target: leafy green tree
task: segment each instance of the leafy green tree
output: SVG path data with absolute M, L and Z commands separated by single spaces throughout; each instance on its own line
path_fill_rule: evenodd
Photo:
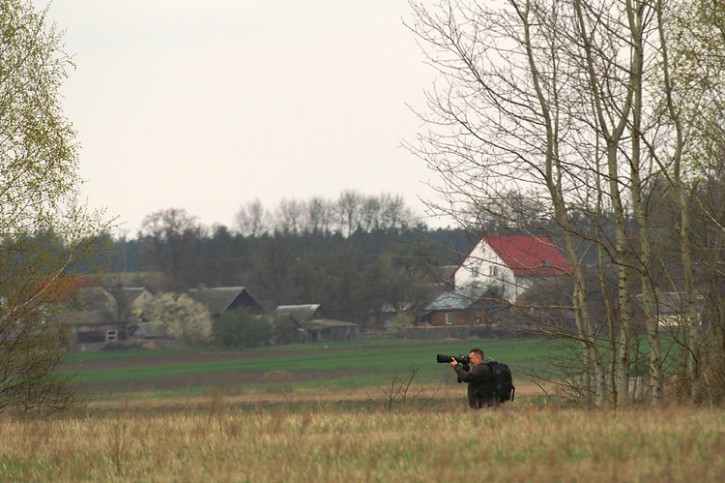
M 45 11 L 37 12 L 30 0 L 4 0 L 0 5 L 0 411 L 11 406 L 26 410 L 62 408 L 72 400 L 72 393 L 66 380 L 56 374 L 55 369 L 68 349 L 67 333 L 59 318 L 65 296 L 72 286 L 68 280 L 80 270 L 91 271 L 89 261 L 102 232 L 110 230 L 110 223 L 102 221 L 103 213 L 91 212 L 79 201 L 80 178 L 78 174 L 77 148 L 71 123 L 63 116 L 59 91 L 72 59 L 62 50 L 61 37 L 46 21 Z
M 190 345 L 206 344 L 212 340 L 212 323 L 211 318 L 206 307 L 185 294 L 163 293 L 158 295 L 148 303 L 146 311 L 153 327 L 160 331 L 167 336 L 184 342 Z
M 244 309 L 230 310 L 221 315 L 214 326 L 214 338 L 219 345 L 236 348 L 243 347 L 254 347 L 267 344 L 272 336 L 272 327 L 265 317 L 252 314 Z
M 277 344 L 288 344 L 297 341 L 297 329 L 293 321 L 288 317 L 276 317 L 272 319 L 271 327 L 272 325 L 272 340 Z

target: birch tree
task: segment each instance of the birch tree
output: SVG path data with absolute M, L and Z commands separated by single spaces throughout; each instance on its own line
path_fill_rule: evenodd
M 68 349 L 67 332 L 57 318 L 62 308 L 60 295 L 71 276 L 79 275 L 79 262 L 87 259 L 94 252 L 95 241 L 102 232 L 111 229 L 111 223 L 102 220 L 103 213 L 91 212 L 80 202 L 77 147 L 71 123 L 64 117 L 58 91 L 72 64 L 70 58 L 62 49 L 61 37 L 53 26 L 46 22 L 45 11 L 36 11 L 30 1 L 9 0 L 0 2 L 0 411 L 9 406 L 27 410 L 39 408 L 59 408 L 67 404 L 71 395 L 67 381 L 56 374 L 54 370 Z
M 662 44 L 661 85 L 662 93 L 661 108 L 668 120 L 671 150 L 662 153 L 658 145 L 659 139 L 650 139 L 647 145 L 655 158 L 676 200 L 678 211 L 679 254 L 682 277 L 673 286 L 673 290 L 681 295 L 684 324 L 686 332 L 686 365 L 684 373 L 690 385 L 690 397 L 693 402 L 701 401 L 702 358 L 701 347 L 699 296 L 695 281 L 691 215 L 694 200 L 696 211 L 702 211 L 721 238 L 725 231 L 718 209 L 700 199 L 696 190 L 691 189 L 699 180 L 721 170 L 725 149 L 725 129 L 723 107 L 725 103 L 725 7 L 722 3 L 705 0 L 697 0 L 692 2 L 680 3 L 658 2 L 657 15 L 658 34 Z
M 654 275 L 655 258 L 647 198 L 653 177 L 665 167 L 657 159 L 671 159 L 673 142 L 671 125 L 660 105 L 667 92 L 659 80 L 663 65 L 667 65 L 666 38 L 661 34 L 672 2 L 657 0 L 510 0 L 482 3 L 450 0 L 429 9 L 420 2 L 411 2 L 413 21 L 408 23 L 424 50 L 426 60 L 440 74 L 427 96 L 427 108 L 420 115 L 430 129 L 408 146 L 441 175 L 437 189 L 445 201 L 430 207 L 457 217 L 465 226 L 479 219 L 503 219 L 507 225 L 533 233 L 550 230 L 574 268 L 571 298 L 576 328 L 570 336 L 581 344 L 584 370 L 583 389 L 592 402 L 620 404 L 630 400 L 629 386 L 632 364 L 634 303 L 642 308 L 649 353 L 649 393 L 654 402 L 662 399 L 663 376 L 657 304 L 658 281 Z M 556 222 L 553 230 L 545 223 L 511 217 L 516 208 L 506 204 L 517 196 L 502 197 L 502 193 L 516 193 L 547 208 L 541 215 Z M 586 270 L 596 270 L 606 310 L 603 316 L 590 301 Z M 580 245 L 589 244 L 598 254 L 598 263 L 588 266 Z M 594 226 L 584 231 L 576 220 L 582 213 Z M 616 289 L 610 298 L 610 267 L 614 268 Z M 544 328 L 559 334 L 556 327 Z

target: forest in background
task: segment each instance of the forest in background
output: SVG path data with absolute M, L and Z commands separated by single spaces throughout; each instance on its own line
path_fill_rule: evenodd
M 363 323 L 370 311 L 387 304 L 398 309 L 409 303 L 427 303 L 447 280 L 449 273 L 445 267 L 456 266 L 478 240 L 477 235 L 461 228 L 430 229 L 417 221 L 401 199 L 383 195 L 371 198 L 347 191 L 335 202 L 314 199 L 307 202 L 284 201 L 273 211 L 267 211 L 256 201 L 239 209 L 236 226 L 205 227 L 183 209 L 167 209 L 150 214 L 144 221 L 142 228 L 133 239 L 107 237 L 99 241 L 105 248 L 98 251 L 93 267 L 79 267 L 80 271 L 101 268 L 106 275 L 106 285 L 143 286 L 153 292 L 169 291 L 179 292 L 198 287 L 244 286 L 269 310 L 279 305 L 298 304 L 321 304 L 331 317 Z

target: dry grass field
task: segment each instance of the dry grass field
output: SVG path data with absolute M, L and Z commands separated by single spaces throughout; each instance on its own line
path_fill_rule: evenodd
M 640 406 L 616 411 L 537 406 L 529 396 L 533 388 L 521 387 L 521 397 L 496 411 L 473 412 L 465 408 L 460 385 L 433 395 L 438 404 L 384 406 L 384 392 L 354 391 L 342 393 L 244 395 L 226 396 L 218 391 L 197 399 L 94 402 L 78 413 L 46 419 L 23 419 L 7 414 L 0 416 L 0 481 L 205 481 L 258 482 L 377 481 L 428 482 L 435 481 L 540 482 L 725 481 L 725 411 L 676 407 L 652 409 Z

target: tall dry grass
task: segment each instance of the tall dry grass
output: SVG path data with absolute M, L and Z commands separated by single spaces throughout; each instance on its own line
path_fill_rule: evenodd
M 544 409 L 516 402 L 496 412 L 471 412 L 459 401 L 433 409 L 366 410 L 346 411 L 318 402 L 304 403 L 293 410 L 263 408 L 244 412 L 215 393 L 206 407 L 159 413 L 128 405 L 101 414 L 45 420 L 22 420 L 7 416 L 0 418 L 0 481 L 249 481 L 253 482 L 380 481 L 428 482 L 433 481 L 585 481 L 589 482 L 674 481 L 725 481 L 725 414 L 722 410 L 676 408 L 611 410 Z

